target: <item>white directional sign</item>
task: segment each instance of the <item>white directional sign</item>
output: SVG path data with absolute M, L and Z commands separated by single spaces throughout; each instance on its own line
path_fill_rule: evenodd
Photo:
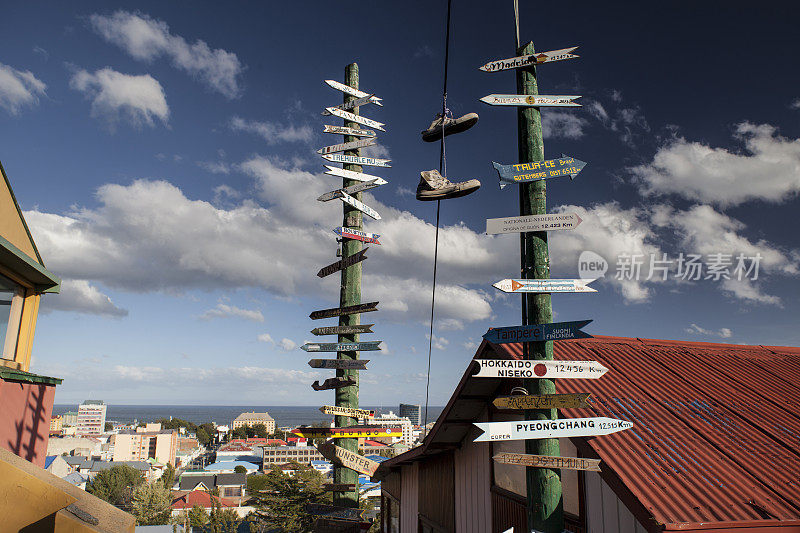
M 609 370 L 597 361 L 588 361 L 534 360 L 479 359 L 480 370 L 474 377 L 501 378 L 536 378 L 559 379 L 598 379 Z
M 577 58 L 580 56 L 572 54 L 578 47 L 569 48 L 528 55 L 493 61 L 486 64 L 478 69 L 487 72 L 493 72 L 522 67 L 569 59 Z
M 328 107 L 325 109 L 331 113 L 331 114 L 349 121 L 358 123 L 382 131 L 386 131 L 383 127 L 385 124 L 371 119 L 332 107 Z
M 340 126 L 324 125 L 324 133 L 338 134 L 347 135 L 359 136 L 364 137 L 375 137 L 376 135 L 375 131 Z
M 328 154 L 322 155 L 323 158 L 329 161 L 333 162 L 382 167 L 392 167 L 388 164 L 392 160 L 366 157 L 353 156 L 335 153 L 336 154 Z
M 376 220 L 380 220 L 381 216 L 375 210 L 358 200 L 353 197 L 342 191 L 339 191 L 340 196 L 339 197 L 342 201 L 361 211 Z
M 481 101 L 490 105 L 515 106 L 554 107 L 579 107 L 582 105 L 572 101 L 582 96 L 574 95 L 525 95 L 503 94 L 491 94 L 480 99 Z
M 329 85 L 329 86 L 346 94 L 359 98 L 370 96 L 373 100 L 376 105 L 382 106 L 384 104 L 381 103 L 382 99 L 370 94 L 351 87 L 347 85 L 341 83 L 334 80 L 325 80 L 325 83 Z
M 349 150 L 352 150 L 373 145 L 378 141 L 374 138 L 369 138 L 350 142 L 327 146 L 317 150 L 317 154 L 327 154 Z
M 366 370 L 366 364 L 370 361 L 363 359 L 356 360 L 344 359 L 312 359 L 308 361 L 308 365 L 313 368 L 332 369 L 347 369 Z
M 598 291 L 588 286 L 588 285 L 596 279 L 504 279 L 493 284 L 494 287 L 504 292 L 519 293 L 591 293 Z
M 347 111 L 365 104 L 374 103 L 372 99 L 375 95 L 367 95 L 367 96 L 345 103 L 336 106 L 332 106 L 338 109 Z M 321 112 L 322 115 L 327 116 L 332 114 L 326 109 L 325 111 Z
M 328 171 L 324 174 L 335 176 L 366 182 L 373 181 L 377 185 L 383 185 L 388 183 L 387 181 L 377 176 L 334 167 L 328 165 L 324 165 Z
M 535 231 L 571 230 L 576 228 L 583 220 L 575 213 L 532 215 L 514 217 L 487 219 L 486 224 L 486 234 L 498 234 L 517 233 Z
M 576 418 L 552 420 L 540 420 L 508 422 L 495 422 L 473 423 L 485 433 L 475 439 L 474 442 L 483 442 L 517 440 L 606 435 L 631 428 L 635 425 L 632 422 L 605 417 L 592 417 L 590 418 Z

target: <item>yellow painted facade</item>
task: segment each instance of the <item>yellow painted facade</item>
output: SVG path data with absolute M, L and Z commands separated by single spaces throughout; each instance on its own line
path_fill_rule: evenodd
M 7 240 L 35 261 L 41 263 L 34 244 L 28 233 L 24 222 L 18 211 L 17 206 L 8 182 L 5 178 L 0 184 L 0 234 Z

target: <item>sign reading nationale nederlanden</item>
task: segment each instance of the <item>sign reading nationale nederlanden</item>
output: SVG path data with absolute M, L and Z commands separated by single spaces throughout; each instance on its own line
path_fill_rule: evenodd
M 487 219 L 486 224 L 486 234 L 502 234 L 538 231 L 569 230 L 575 229 L 583 220 L 575 213 L 562 213 L 560 214 L 528 215 L 524 216 L 511 217 Z

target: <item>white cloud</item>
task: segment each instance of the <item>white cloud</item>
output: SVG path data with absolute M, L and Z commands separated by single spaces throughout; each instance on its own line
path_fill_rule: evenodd
M 229 164 L 223 161 L 198 161 L 197 164 L 199 167 L 213 174 L 228 174 L 231 172 L 231 168 Z
M 0 106 L 13 115 L 17 115 L 23 107 L 30 107 L 38 104 L 39 97 L 45 95 L 46 85 L 40 80 L 30 71 L 21 71 L 0 62 Z
M 109 127 L 113 128 L 122 117 L 128 120 L 136 127 L 154 126 L 154 118 L 167 125 L 169 110 L 163 89 L 159 82 L 149 75 L 126 75 L 106 67 L 92 74 L 84 70 L 78 70 L 70 81 L 70 87 L 81 92 L 91 101 L 91 117 L 105 119 Z
M 556 138 L 579 139 L 584 135 L 584 129 L 588 126 L 589 122 L 585 119 L 578 116 L 573 113 L 554 111 L 548 111 L 542 114 L 542 123 L 543 133 L 546 138 Z
M 249 310 L 240 308 L 235 306 L 232 306 L 219 302 L 215 308 L 205 311 L 199 318 L 203 320 L 208 320 L 216 318 L 241 318 L 247 320 L 258 322 L 264 322 L 264 317 L 260 310 Z
M 275 343 L 270 334 L 266 333 L 262 334 L 258 334 L 257 339 L 259 342 L 263 342 L 267 343 L 272 344 L 274 345 Z
M 450 342 L 448 339 L 434 335 L 433 334 L 432 341 L 432 348 L 443 351 L 446 350 Z M 430 340 L 431 336 L 426 334 L 426 339 Z
M 236 116 L 231 119 L 229 125 L 232 130 L 256 134 L 263 138 L 269 144 L 275 144 L 279 142 L 310 142 L 313 138 L 313 132 L 309 126 L 302 126 L 298 127 L 293 124 L 285 126 L 270 122 L 263 122 L 248 120 Z
M 163 56 L 169 58 L 174 66 L 199 79 L 213 90 L 229 98 L 237 97 L 241 92 L 238 78 L 244 70 L 236 54 L 222 49 L 212 49 L 201 39 L 190 45 L 183 37 L 171 34 L 167 23 L 142 14 L 136 14 L 124 11 L 117 11 L 111 17 L 95 14 L 90 17 L 91 24 L 95 31 L 107 41 L 121 47 L 135 59 L 149 62 Z
M 797 98 L 799 99 L 795 99 L 790 105 L 790 108 L 795 110 L 800 109 L 800 98 Z
M 287 352 L 290 352 L 294 350 L 298 347 L 297 343 L 287 338 L 282 338 L 278 345 L 281 349 Z
M 650 163 L 629 168 L 640 184 L 640 191 L 645 194 L 676 194 L 689 199 L 724 206 L 730 206 L 756 199 L 774 203 L 779 203 L 794 197 L 800 192 L 800 139 L 789 139 L 778 135 L 775 127 L 768 125 L 758 125 L 744 122 L 736 126 L 735 138 L 744 144 L 745 152 L 734 151 L 723 148 L 714 148 L 699 142 L 690 142 L 682 138 L 676 138 L 660 148 Z
M 709 336 L 717 336 L 723 338 L 730 338 L 732 335 L 732 330 L 728 328 L 721 328 L 718 330 L 709 330 L 701 327 L 696 324 L 692 323 L 690 327 L 685 329 L 685 331 L 691 333 L 704 335 Z
M 629 146 L 633 147 L 637 139 L 642 135 L 650 131 L 650 127 L 638 106 L 621 107 L 622 97 L 618 91 L 611 91 L 611 99 L 616 104 L 621 104 L 608 109 L 600 102 L 596 100 L 587 100 L 584 105 L 589 114 L 605 128 L 617 134 L 622 142 Z
M 41 312 L 46 313 L 55 310 L 120 318 L 128 315 L 128 310 L 116 306 L 109 297 L 101 292 L 86 280 L 66 279 L 62 281 L 60 294 L 45 295 L 42 301 Z

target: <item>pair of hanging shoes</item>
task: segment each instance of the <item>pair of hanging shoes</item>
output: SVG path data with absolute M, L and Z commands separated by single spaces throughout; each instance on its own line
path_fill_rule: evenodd
M 476 179 L 455 183 L 451 182 L 436 170 L 421 171 L 421 178 L 416 193 L 416 199 L 423 201 L 437 200 L 461 197 L 476 191 L 480 186 L 480 182 Z M 434 142 L 441 139 L 445 136 L 465 131 L 477 123 L 479 117 L 477 113 L 469 113 L 456 119 L 448 115 L 449 111 L 445 113 L 438 113 L 428 128 L 421 132 L 423 141 Z

